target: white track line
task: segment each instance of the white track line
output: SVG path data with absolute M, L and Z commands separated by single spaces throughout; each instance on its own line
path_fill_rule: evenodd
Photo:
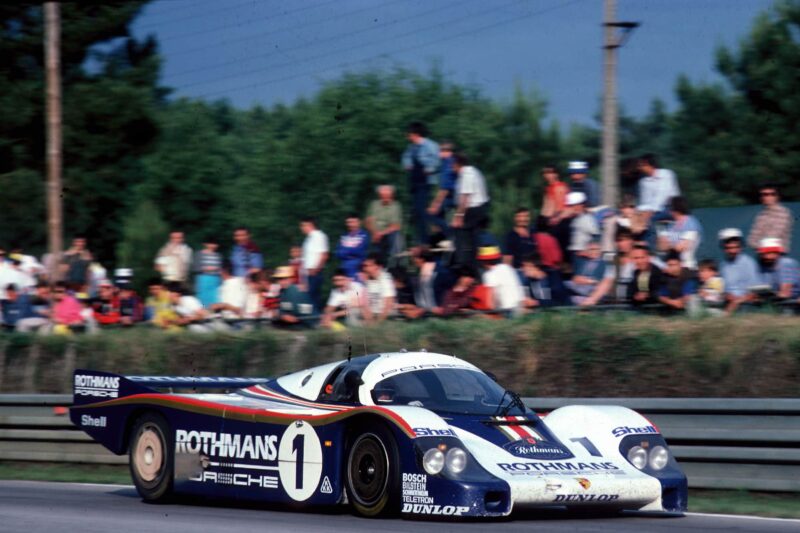
M 771 517 L 764 517 L 748 515 L 721 514 L 709 513 L 687 512 L 684 514 L 691 516 L 714 517 L 731 518 L 755 520 L 777 521 L 793 523 L 800 523 L 800 519 L 794 519 Z

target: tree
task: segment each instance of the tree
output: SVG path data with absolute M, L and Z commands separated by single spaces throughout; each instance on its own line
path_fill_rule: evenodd
M 63 90 L 64 178 L 64 215 L 67 236 L 79 232 L 88 235 L 93 252 L 102 260 L 111 260 L 128 199 L 127 191 L 140 175 L 138 157 L 150 149 L 157 133 L 155 117 L 158 104 L 166 93 L 157 86 L 159 61 L 154 40 L 138 41 L 130 37 L 128 27 L 146 1 L 109 4 L 62 3 L 62 36 L 61 57 Z M 41 3 L 16 3 L 0 6 L 0 67 L 5 74 L 0 80 L 0 186 L 4 193 L 0 198 L 0 239 L 42 250 L 44 243 L 44 168 L 45 156 L 43 45 L 43 19 Z
M 124 219 L 121 231 L 121 239 L 116 248 L 117 267 L 132 268 L 134 273 L 134 285 L 140 292 L 144 289 L 148 279 L 156 274 L 153 266 L 158 251 L 167 239 L 169 229 L 157 206 L 152 202 L 145 200 L 134 209 L 129 216 Z

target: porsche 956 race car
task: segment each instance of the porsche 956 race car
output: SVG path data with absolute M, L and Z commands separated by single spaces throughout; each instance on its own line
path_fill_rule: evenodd
M 159 501 L 176 493 L 305 505 L 349 504 L 361 516 L 390 514 L 477 517 L 504 516 L 521 507 L 554 507 L 683 512 L 687 506 L 687 480 L 657 428 L 644 417 L 624 407 L 568 405 L 541 417 L 524 405 L 517 394 L 504 389 L 478 367 L 452 356 L 423 352 L 403 352 L 362 356 L 285 375 L 276 379 L 150 377 L 124 376 L 89 370 L 74 371 L 74 402 L 71 421 L 115 454 L 128 454 L 133 485 L 145 501 Z M 238 388 L 234 393 L 181 394 L 158 391 L 183 387 Z

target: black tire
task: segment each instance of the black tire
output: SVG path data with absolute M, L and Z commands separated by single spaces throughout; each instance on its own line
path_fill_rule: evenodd
M 387 429 L 381 426 L 362 428 L 354 432 L 348 450 L 345 474 L 345 483 L 348 499 L 357 514 L 366 517 L 394 515 L 399 511 L 399 458 L 394 437 Z
M 162 415 L 155 413 L 146 413 L 137 419 L 133 426 L 130 436 L 129 451 L 129 465 L 132 479 L 139 494 L 146 502 L 164 502 L 171 496 L 173 486 L 174 460 L 174 445 L 169 425 Z

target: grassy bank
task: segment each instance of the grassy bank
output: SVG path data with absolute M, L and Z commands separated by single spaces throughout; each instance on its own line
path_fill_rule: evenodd
M 186 333 L 165 333 L 149 329 L 107 331 L 95 336 L 45 337 L 10 335 L 0 337 L 0 392 L 69 392 L 71 369 L 78 367 L 134 374 L 271 376 L 346 357 L 351 345 L 353 355 L 406 348 L 455 354 L 495 373 L 503 384 L 525 395 L 557 396 L 738 397 L 800 397 L 800 318 L 762 315 L 692 320 L 628 315 L 546 314 L 514 320 L 432 320 L 415 323 L 393 322 L 378 327 L 337 333 L 326 331 L 290 332 L 267 329 L 244 334 L 193 335 Z
M 800 518 L 800 509 L 797 505 L 797 495 L 788 493 L 772 493 L 735 491 L 689 490 L 690 511 L 697 512 L 732 514 L 743 514 L 772 517 L 791 518 Z M 130 476 L 127 465 L 78 465 L 45 463 L 0 462 L 0 479 L 119 484 L 131 485 Z

